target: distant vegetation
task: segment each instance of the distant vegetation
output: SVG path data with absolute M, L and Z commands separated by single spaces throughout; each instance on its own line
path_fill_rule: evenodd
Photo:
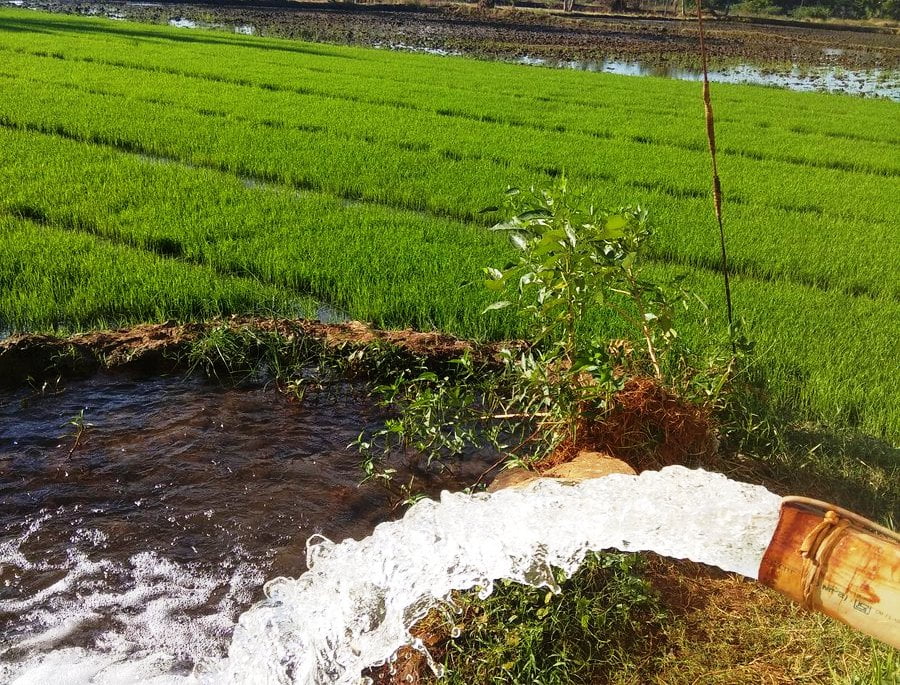
M 889 19 L 900 20 L 900 0 L 703 0 L 704 9 L 720 15 L 732 13 L 745 13 L 761 15 L 783 15 L 801 19 Z M 521 2 L 501 0 L 478 0 L 481 6 L 543 6 L 567 11 L 622 12 L 644 12 L 666 14 L 692 14 L 696 12 L 696 0 L 591 0 L 577 3 L 573 0 L 559 0 L 555 2 L 536 0 Z
M 827 19 L 831 18 L 848 19 L 887 19 L 900 20 L 900 0 L 812 0 L 808 2 L 804 0 L 744 0 L 738 4 L 728 0 L 714 0 L 710 6 L 726 11 L 731 10 L 759 14 L 786 15 L 799 19 Z
M 715 227 L 710 211 L 708 163 L 697 84 L 657 79 L 642 79 L 171 29 L 8 9 L 0 12 L 0 273 L 0 329 L 80 328 L 165 317 L 188 318 L 252 309 L 295 313 L 307 310 L 312 297 L 379 325 L 442 329 L 478 339 L 515 336 L 524 328 L 510 311 L 480 316 L 491 295 L 473 283 L 483 267 L 513 257 L 506 240 L 483 230 L 501 217 L 481 209 L 496 204 L 507 185 L 549 185 L 565 170 L 573 187 L 590 187 L 601 206 L 641 203 L 656 230 L 648 276 L 660 282 L 678 275 L 712 307 L 681 326 L 684 343 L 702 347 L 723 325 Z M 874 435 L 900 436 L 900 391 L 895 378 L 900 291 L 897 277 L 900 180 L 896 103 L 744 86 L 714 86 L 736 309 L 747 318 L 774 401 L 807 417 L 861 428 Z M 587 317 L 591 333 L 620 334 L 599 308 Z

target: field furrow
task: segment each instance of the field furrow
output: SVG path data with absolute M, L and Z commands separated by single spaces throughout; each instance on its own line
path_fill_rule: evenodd
M 345 88 L 334 88 L 341 82 L 329 74 L 328 82 L 311 81 L 284 83 L 260 81 L 217 73 L 187 71 L 179 67 L 148 67 L 144 64 L 120 59 L 71 58 L 60 52 L 50 54 L 38 50 L 28 56 L 42 60 L 40 71 L 48 76 L 56 70 L 73 77 L 70 61 L 74 59 L 89 68 L 98 66 L 123 71 L 139 71 L 151 74 L 147 88 L 152 88 L 153 77 L 162 78 L 164 92 L 171 79 L 208 82 L 220 90 L 223 84 L 241 93 L 240 100 L 247 101 L 247 87 L 290 96 L 308 96 L 330 99 L 368 109 L 375 108 L 430 114 L 458 120 L 462 128 L 476 124 L 492 124 L 559 134 L 571 133 L 597 138 L 655 145 L 690 152 L 704 152 L 707 146 L 702 132 L 683 127 L 684 109 L 670 105 L 662 109 L 658 104 L 632 105 L 622 110 L 603 100 L 592 103 L 557 103 L 552 107 L 541 107 L 539 113 L 518 107 L 510 108 L 510 100 L 522 99 L 523 93 L 498 99 L 496 94 L 477 93 L 478 108 L 460 107 L 460 94 L 446 88 L 429 93 L 428 88 L 421 95 L 434 94 L 433 102 L 426 98 L 409 99 L 404 87 L 394 94 L 394 99 L 385 99 L 384 93 L 403 85 L 402 81 L 381 77 L 368 92 L 360 88 L 360 81 L 374 80 L 378 77 L 357 77 Z M 822 145 L 829 146 L 828 136 L 818 134 L 798 148 L 791 149 L 800 130 L 812 137 L 813 132 L 796 125 L 785 131 L 766 122 L 746 122 L 744 118 L 719 117 L 719 124 L 728 128 L 730 144 L 720 148 L 723 155 L 794 165 L 895 177 L 900 175 L 900 164 L 890 145 L 881 140 L 873 141 L 862 149 L 858 146 L 843 146 L 823 156 Z M 87 75 L 81 71 L 77 82 L 107 84 L 112 80 L 100 74 Z M 645 123 L 652 119 L 654 135 L 648 135 Z M 190 84 L 183 90 L 198 95 L 196 85 Z M 137 87 L 134 79 L 127 79 L 133 91 Z M 539 103 L 550 98 L 534 98 Z

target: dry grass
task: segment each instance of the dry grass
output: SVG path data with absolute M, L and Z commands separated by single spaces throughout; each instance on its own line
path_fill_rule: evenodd
M 810 613 L 760 584 L 689 562 L 679 562 L 657 558 L 650 564 L 653 583 L 661 593 L 664 602 L 678 617 L 667 628 L 667 649 L 656 661 L 657 672 L 652 678 L 642 677 L 639 682 L 665 683 L 669 685 L 741 685 L 852 682 L 854 677 L 865 673 L 872 661 L 874 647 L 870 639 L 820 614 Z

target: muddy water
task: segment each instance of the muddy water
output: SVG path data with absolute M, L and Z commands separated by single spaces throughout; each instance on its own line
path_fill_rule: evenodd
M 800 91 L 815 91 L 886 98 L 900 102 L 900 71 L 884 69 L 853 70 L 831 65 L 803 67 L 796 65 L 782 68 L 766 67 L 746 63 L 710 70 L 708 75 L 711 82 L 762 85 Z M 578 60 L 560 61 L 526 56 L 519 59 L 519 63 L 536 66 L 545 66 L 632 76 L 653 76 L 692 81 L 702 81 L 702 72 L 695 69 L 644 62 L 640 60 Z M 827 48 L 822 52 L 826 57 L 835 51 L 844 52 L 839 49 Z
M 0 682 L 12 681 L 24 664 L 33 678 L 44 660 L 51 674 L 56 656 L 79 649 L 98 654 L 146 656 L 151 653 L 169 661 L 166 671 L 188 672 L 200 658 L 220 657 L 227 647 L 236 617 L 260 596 L 263 580 L 280 575 L 298 576 L 305 568 L 305 540 L 316 532 L 333 539 L 365 536 L 376 523 L 396 516 L 383 490 L 359 485 L 359 455 L 346 447 L 364 429 L 384 419 L 366 398 L 364 388 L 344 383 L 299 404 L 270 389 L 225 389 L 201 381 L 170 378 L 143 380 L 102 377 L 39 394 L 27 390 L 0 397 Z M 491 460 L 486 456 L 468 458 L 451 477 L 422 476 L 429 491 L 456 487 L 476 479 Z

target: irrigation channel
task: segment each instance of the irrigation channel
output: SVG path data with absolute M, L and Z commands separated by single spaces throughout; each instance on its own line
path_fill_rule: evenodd
M 355 683 L 364 667 L 385 659 L 409 639 L 407 628 L 454 589 L 481 587 L 486 594 L 499 577 L 553 587 L 552 566 L 574 572 L 588 549 L 650 550 L 754 576 L 778 518 L 779 498 L 763 488 L 730 481 L 721 475 L 675 467 L 636 476 L 616 475 L 571 486 L 547 481 L 531 488 L 473 495 L 444 493 L 414 505 L 401 520 L 375 525 L 395 516 L 381 490 L 359 486 L 358 455 L 346 447 L 361 430 L 382 420 L 361 386 L 342 384 L 298 404 L 267 388 L 226 389 L 200 380 L 179 378 L 132 379 L 103 375 L 68 384 L 64 390 L 18 390 L 0 400 L 0 682 L 47 684 L 64 672 L 68 683 L 180 682 Z M 496 455 L 474 454 L 461 461 L 453 476 L 425 483 L 432 494 L 473 482 Z
M 297 575 L 305 569 L 305 541 L 315 533 L 335 539 L 366 536 L 375 524 L 393 515 L 385 492 L 375 487 L 360 487 L 359 455 L 346 446 L 382 418 L 361 387 L 345 383 L 297 404 L 271 388 L 227 389 L 194 378 L 127 379 L 119 375 L 69 383 L 63 392 L 23 390 L 0 396 L 0 681 L 47 683 L 48 673 L 72 672 L 73 682 L 86 681 L 97 672 L 108 682 L 141 680 L 147 671 L 123 673 L 109 665 L 147 656 L 154 672 L 187 675 L 198 662 L 223 656 L 237 616 L 262 596 L 261 587 L 267 576 Z M 454 476 L 426 483 L 433 493 L 473 482 L 495 458 L 470 454 Z

